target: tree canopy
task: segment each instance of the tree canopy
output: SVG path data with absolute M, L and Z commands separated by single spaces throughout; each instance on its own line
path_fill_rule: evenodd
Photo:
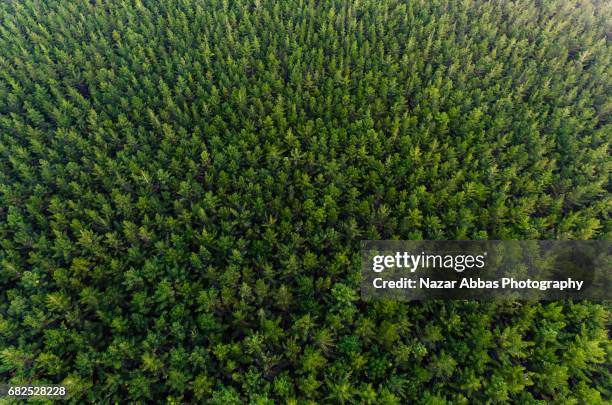
M 125 403 L 300 404 L 501 403 L 606 403 L 612 396 L 609 326 L 610 304 L 582 302 L 362 302 L 359 296 L 361 239 L 608 239 L 611 233 L 610 154 L 612 102 L 612 9 L 607 1 L 361 0 L 351 1 L 267 0 L 73 0 L 10 0 L 0 2 L 0 382 L 67 384 L 72 403 Z

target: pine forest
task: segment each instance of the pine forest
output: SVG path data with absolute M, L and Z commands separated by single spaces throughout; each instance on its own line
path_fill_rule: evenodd
M 360 297 L 360 240 L 607 240 L 611 235 L 612 3 L 602 0 L 70 0 L 7 0 L 0 2 L 0 384 L 25 385 L 65 384 L 69 391 L 63 403 L 125 404 L 498 404 L 611 404 L 612 398 L 611 304 L 605 301 L 363 301 Z M 55 403 L 52 399 L 38 398 L 31 403 Z

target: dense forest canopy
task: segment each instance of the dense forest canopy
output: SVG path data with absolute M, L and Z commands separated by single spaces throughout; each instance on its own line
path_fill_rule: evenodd
M 430 0 L 284 1 L 252 0 L 65 1 L 9 0 L 0 3 L 0 383 L 66 383 L 72 403 L 156 402 L 230 404 L 398 403 L 552 402 L 596 404 L 611 400 L 610 304 L 582 302 L 362 302 L 359 297 L 359 244 L 362 239 L 609 239 L 611 232 L 610 153 L 612 102 L 612 9 L 609 2 L 561 0 L 473 1 Z

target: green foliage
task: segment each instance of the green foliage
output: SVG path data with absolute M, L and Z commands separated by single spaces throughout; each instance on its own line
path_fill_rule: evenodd
M 612 397 L 608 303 L 361 302 L 359 298 L 359 240 L 364 239 L 603 239 L 610 238 L 611 48 L 612 10 L 605 1 L 533 1 L 366 0 L 349 2 L 213 0 L 63 1 L 9 0 L 0 5 L 0 383 L 67 383 L 72 403 L 166 403 L 253 404 L 362 403 L 366 404 L 515 402 L 522 403 L 604 403 Z

